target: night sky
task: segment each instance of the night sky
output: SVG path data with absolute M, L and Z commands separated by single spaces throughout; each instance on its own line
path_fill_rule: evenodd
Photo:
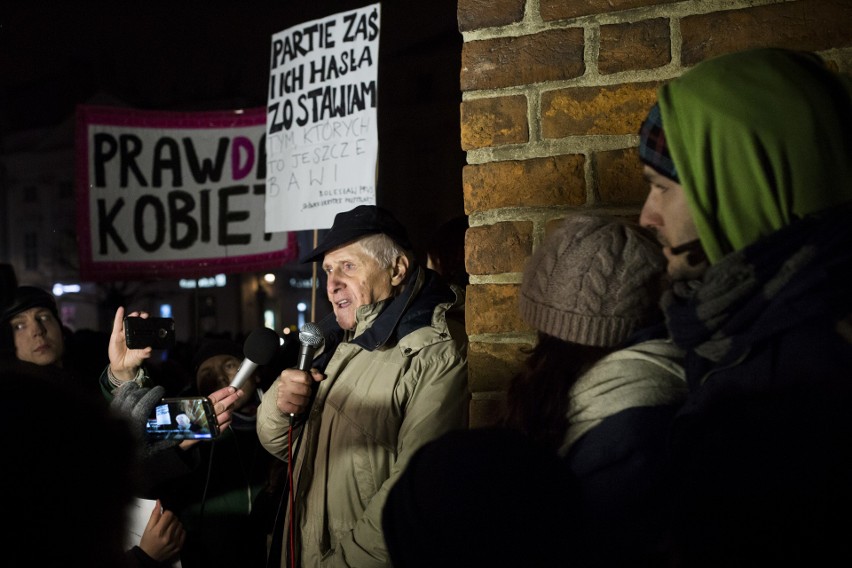
M 0 138 L 32 128 L 55 126 L 73 119 L 77 104 L 100 104 L 166 111 L 201 111 L 259 107 L 267 104 L 272 35 L 304 22 L 376 3 L 363 0 L 153 0 L 135 3 L 97 0 L 8 0 L 0 10 Z M 382 14 L 379 65 L 379 129 L 380 145 L 377 203 L 396 212 L 415 239 L 423 239 L 442 221 L 463 213 L 461 173 L 465 158 L 459 143 L 459 80 L 462 37 L 458 29 L 456 0 L 387 0 L 381 3 Z M 430 196 L 413 209 L 408 206 L 423 195 Z
M 146 109 L 190 111 L 262 106 L 266 103 L 271 36 L 297 23 L 373 3 L 362 1 L 225 1 L 159 0 L 133 3 L 69 0 L 56 2 L 11 0 L 0 11 L 0 127 L 3 133 L 56 124 L 72 115 L 76 104 L 84 103 L 100 93 L 134 107 Z

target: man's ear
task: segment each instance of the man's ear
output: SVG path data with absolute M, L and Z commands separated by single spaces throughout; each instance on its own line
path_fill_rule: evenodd
M 391 285 L 395 287 L 403 283 L 408 273 L 409 265 L 409 258 L 405 255 L 399 255 L 394 262 L 391 268 Z

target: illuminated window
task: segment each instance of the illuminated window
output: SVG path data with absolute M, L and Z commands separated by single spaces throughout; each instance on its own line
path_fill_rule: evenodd
M 272 310 L 267 309 L 263 311 L 264 327 L 275 330 L 276 328 L 275 316 Z

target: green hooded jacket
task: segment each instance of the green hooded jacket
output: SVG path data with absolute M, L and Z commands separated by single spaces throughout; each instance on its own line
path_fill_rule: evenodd
M 711 264 L 806 215 L 852 200 L 852 109 L 849 79 L 831 71 L 816 54 L 776 48 L 764 48 L 720 56 L 703 63 L 659 88 L 658 97 L 667 144 L 687 199 L 703 247 Z

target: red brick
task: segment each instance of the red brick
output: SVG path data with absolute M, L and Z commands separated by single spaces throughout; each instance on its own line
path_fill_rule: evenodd
M 532 250 L 532 222 L 525 221 L 501 222 L 491 225 L 472 227 L 468 229 L 465 240 L 466 258 L 466 267 L 468 274 L 485 275 L 519 272 L 523 271 L 524 263 Z
M 490 391 L 505 391 L 514 375 L 522 369 L 527 356 L 524 351 L 532 347 L 530 343 L 491 343 L 472 341 L 469 346 L 468 356 L 469 366 L 469 384 L 471 391 L 477 392 Z
M 541 127 L 542 137 L 547 139 L 584 135 L 601 135 L 636 134 L 649 109 L 655 101 L 658 83 L 630 83 L 618 85 L 597 87 L 575 87 L 545 92 L 541 98 Z
M 524 16 L 525 0 L 459 0 L 457 6 L 457 15 L 459 30 L 463 32 L 490 27 L 502 26 L 522 21 Z
M 499 38 L 467 42 L 463 45 L 460 81 L 462 91 L 489 89 L 576 78 L 585 72 L 584 49 L 584 32 L 580 27 L 545 31 L 528 36 Z
M 595 14 L 605 14 L 642 7 L 674 3 L 682 0 L 559 0 L 540 0 L 540 13 L 543 20 L 548 21 L 566 19 Z
M 638 211 L 646 198 L 649 187 L 642 174 L 642 164 L 638 157 L 637 148 L 633 148 L 599 152 L 594 154 L 593 163 L 596 175 L 598 195 L 601 203 L 611 205 L 636 205 Z
M 529 131 L 527 115 L 527 101 L 525 96 L 518 96 L 497 97 L 469 100 L 462 103 L 460 115 L 461 125 L 461 146 L 464 151 L 484 147 L 523 143 L 529 141 Z
M 600 46 L 598 60 L 598 69 L 601 74 L 608 74 L 633 70 L 653 69 L 671 63 L 671 48 L 670 23 L 668 19 L 651 19 L 632 23 L 605 25 L 600 26 Z
M 795 2 L 784 2 L 739 10 L 715 12 L 686 17 L 681 20 L 682 49 L 682 61 L 685 66 L 691 66 L 710 57 L 755 47 L 780 47 L 813 51 L 852 46 L 852 3 L 847 0 L 803 0 Z
M 548 157 L 514 161 L 492 162 L 476 165 L 468 165 L 463 168 L 463 185 L 465 209 L 467 213 L 478 211 L 508 207 L 538 207 L 583 205 L 586 201 L 586 189 L 583 169 L 584 157 L 580 155 L 559 155 Z
M 515 332 L 519 330 L 530 330 L 520 317 L 517 303 L 518 285 L 514 284 L 479 284 L 469 286 L 466 298 L 466 327 L 469 335 L 484 333 L 502 333 Z

